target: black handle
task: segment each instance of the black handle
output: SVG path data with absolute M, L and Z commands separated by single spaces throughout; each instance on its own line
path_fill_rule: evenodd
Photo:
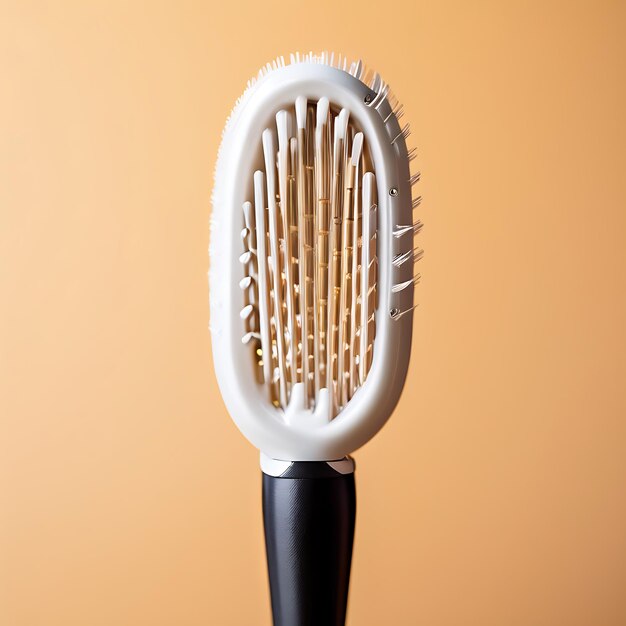
M 340 474 L 325 462 L 294 462 L 280 478 L 263 474 L 263 506 L 265 534 L 274 626 L 344 626 L 345 622 L 355 521 L 356 505 L 354 474 Z

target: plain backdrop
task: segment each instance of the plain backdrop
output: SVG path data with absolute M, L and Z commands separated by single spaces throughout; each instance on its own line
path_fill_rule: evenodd
M 356 455 L 359 505 L 349 613 L 349 626 L 623 626 L 626 622 L 626 4 L 616 1 L 536 1 L 257 2 L 1 1 L 0 22 L 0 624 L 13 626 L 270 626 L 262 530 L 258 455 L 231 423 L 217 390 L 210 351 L 207 274 L 212 173 L 223 123 L 249 77 L 279 53 L 327 49 L 358 57 L 381 72 L 405 107 L 422 175 L 423 258 L 410 373 L 402 400 L 386 428 Z

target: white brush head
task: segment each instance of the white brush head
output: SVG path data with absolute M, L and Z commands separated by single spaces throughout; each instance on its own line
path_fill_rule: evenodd
M 246 437 L 268 457 L 287 460 L 330 460 L 342 458 L 369 440 L 390 416 L 402 389 L 409 362 L 415 277 L 413 236 L 420 227 L 414 225 L 409 162 L 405 141 L 407 132 L 400 127 L 386 86 L 378 75 L 364 80 L 361 62 L 334 67 L 334 56 L 293 56 L 291 66 L 280 61 L 261 71 L 235 107 L 224 132 L 216 172 L 212 214 L 210 288 L 212 345 L 218 382 L 229 412 Z

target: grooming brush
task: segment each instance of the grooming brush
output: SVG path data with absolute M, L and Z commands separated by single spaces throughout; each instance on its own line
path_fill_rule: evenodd
M 380 77 L 357 64 L 326 54 L 292 55 L 290 64 L 281 57 L 261 70 L 237 103 L 225 127 L 216 170 L 210 248 L 210 296 L 212 343 L 218 383 L 228 409 L 240 430 L 261 452 L 264 522 L 273 616 L 275 626 L 337 626 L 345 623 L 356 506 L 353 459 L 348 455 L 368 441 L 386 422 L 398 400 L 407 373 L 411 342 L 415 261 L 422 255 L 413 242 L 421 223 L 412 217 L 420 198 L 412 200 L 412 187 L 420 178 L 409 171 L 414 152 L 407 152 L 408 125 L 400 126 L 401 109 Z

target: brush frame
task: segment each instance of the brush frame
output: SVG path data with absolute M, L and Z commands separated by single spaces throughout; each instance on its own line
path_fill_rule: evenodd
M 397 225 L 413 224 L 409 162 L 404 133 L 387 98 L 346 71 L 322 63 L 301 62 L 273 69 L 251 85 L 237 105 L 225 130 L 217 167 L 212 221 L 210 286 L 212 344 L 219 387 L 230 414 L 241 431 L 258 449 L 272 458 L 296 461 L 323 461 L 342 458 L 367 442 L 386 423 L 398 400 L 406 378 L 411 347 L 413 295 L 413 262 L 394 267 L 393 258 L 414 248 L 412 238 L 397 238 L 392 234 Z M 253 199 L 253 173 L 262 167 L 261 135 L 272 124 L 278 111 L 294 102 L 299 95 L 313 102 L 327 96 L 333 106 L 347 109 L 364 134 L 369 147 L 376 177 L 378 203 L 377 244 L 378 267 L 375 347 L 370 371 L 363 385 L 334 419 L 322 421 L 313 419 L 310 409 L 289 410 L 289 419 L 268 401 L 265 389 L 258 381 L 249 349 L 240 342 L 246 331 L 239 314 L 243 300 L 238 284 L 245 274 L 239 261 L 242 204 Z M 394 287 L 405 283 L 407 287 L 394 291 Z

